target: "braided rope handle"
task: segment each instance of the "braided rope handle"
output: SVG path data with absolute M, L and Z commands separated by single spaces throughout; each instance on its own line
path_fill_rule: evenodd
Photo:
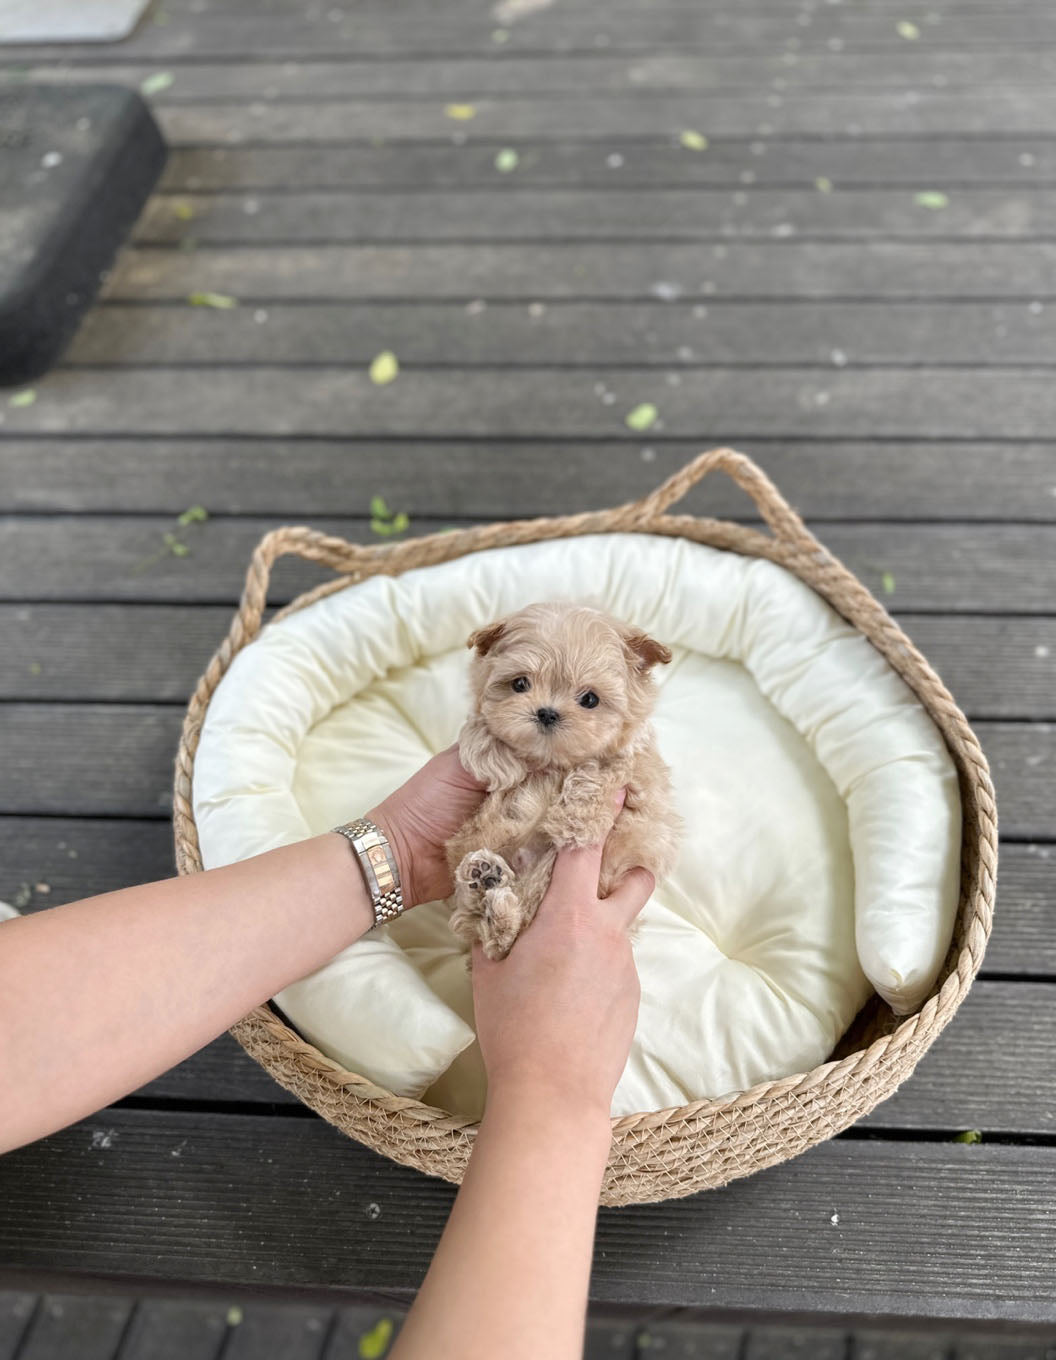
M 821 547 L 797 513 L 781 494 L 775 484 L 750 457 L 733 449 L 722 447 L 703 452 L 669 477 L 653 491 L 635 503 L 645 520 L 664 513 L 685 496 L 692 487 L 714 470 L 722 471 L 746 493 L 755 505 L 776 539 L 802 549 L 815 550 Z
M 328 567 L 344 577 L 310 593 L 329 593 L 360 577 L 385 570 L 395 573 L 410 567 L 428 565 L 487 546 L 495 530 L 523 529 L 514 536 L 530 542 L 540 536 L 540 524 L 551 525 L 562 534 L 640 527 L 664 514 L 711 471 L 723 471 L 749 496 L 776 539 L 801 549 L 814 550 L 821 546 L 771 480 L 750 457 L 727 447 L 702 452 L 641 499 L 610 509 L 555 519 L 530 519 L 404 540 L 398 543 L 361 545 L 299 525 L 273 529 L 259 541 L 251 560 L 232 633 L 238 632 L 237 650 L 259 633 L 273 566 L 280 557 L 292 554 Z M 510 542 L 510 533 L 504 533 L 503 542 Z

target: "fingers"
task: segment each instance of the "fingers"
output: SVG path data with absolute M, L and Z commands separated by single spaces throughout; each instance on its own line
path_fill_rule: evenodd
M 643 909 L 655 890 L 655 879 L 653 874 L 642 866 L 629 869 L 605 900 L 604 906 L 606 913 L 613 912 L 624 926 L 629 926 Z

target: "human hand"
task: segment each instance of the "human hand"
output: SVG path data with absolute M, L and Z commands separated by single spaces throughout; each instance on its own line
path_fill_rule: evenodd
M 652 874 L 644 868 L 631 869 L 606 899 L 597 898 L 603 844 L 558 852 L 551 882 L 534 919 L 503 961 L 487 960 L 478 944 L 473 951 L 473 989 L 477 1033 L 489 1079 L 489 1095 L 515 1087 L 538 1097 L 556 1096 L 563 1106 L 573 1105 L 609 1112 L 614 1091 L 626 1063 L 636 1023 L 640 989 L 627 931 L 656 886 Z
M 453 886 L 444 851 L 445 844 L 475 810 L 483 798 L 486 786 L 479 782 L 461 766 L 456 743 L 434 757 L 379 805 L 367 814 L 385 834 L 392 845 L 400 872 L 404 901 L 407 907 L 450 896 Z

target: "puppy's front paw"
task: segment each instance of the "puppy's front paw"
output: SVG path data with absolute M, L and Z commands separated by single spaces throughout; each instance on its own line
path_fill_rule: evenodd
M 455 876 L 456 884 L 463 884 L 471 893 L 481 895 L 492 889 L 507 885 L 512 882 L 515 876 L 513 871 L 503 857 L 486 849 L 480 849 L 467 854 L 458 866 Z

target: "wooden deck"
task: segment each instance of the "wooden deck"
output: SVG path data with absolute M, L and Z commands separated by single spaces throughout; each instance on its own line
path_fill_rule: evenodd
M 173 151 L 165 177 L 61 369 L 37 385 L 33 405 L 0 404 L 0 894 L 30 910 L 171 872 L 170 775 L 185 699 L 228 622 L 252 545 L 269 526 L 302 521 L 366 541 L 372 493 L 410 514 L 412 534 L 451 524 L 602 506 L 641 494 L 701 447 L 730 442 L 757 457 L 832 550 L 872 587 L 939 669 L 975 725 L 995 771 L 1002 831 L 999 902 L 992 944 L 968 1002 L 909 1083 L 854 1130 L 795 1161 L 697 1199 L 601 1213 L 592 1297 L 600 1304 L 746 1310 L 754 1317 L 932 1319 L 1056 1324 L 1056 643 L 1056 13 L 1041 0 L 799 0 L 565 0 L 500 20 L 488 0 L 324 0 L 161 0 L 134 37 L 118 47 L 0 50 L 4 79 L 145 82 Z M 333 1302 L 351 1296 L 405 1300 L 420 1281 L 452 1200 L 451 1188 L 374 1157 L 298 1106 L 226 1037 L 117 1106 L 0 1161 L 0 1284 L 34 1299 L 105 1277 L 129 1296 L 169 1281 L 218 1283 L 231 1291 L 323 1290 L 327 1356 L 343 1355 Z M 736 1341 L 670 1343 L 665 1354 L 774 1356 L 740 1322 Z M 894 1349 L 840 1335 L 838 1355 L 953 1355 L 948 1335 Z M 750 509 L 729 486 L 707 482 L 687 508 L 737 516 Z M 385 348 L 400 356 L 398 381 L 376 388 L 366 365 Z M 319 578 L 309 568 L 279 567 L 277 601 Z M 624 417 L 644 401 L 658 406 L 658 424 L 634 435 Z M 206 1354 L 243 1355 L 213 1320 Z M 10 1294 L 0 1306 L 0 1357 L 15 1327 Z M 238 300 L 227 310 L 187 304 L 206 290 Z M 1043 1355 L 1042 1343 L 1006 1340 L 1001 1355 Z M 209 521 L 179 528 L 177 515 L 203 505 Z M 956 1355 L 988 1354 L 981 1332 Z M 633 1336 L 603 1353 L 637 1354 Z

